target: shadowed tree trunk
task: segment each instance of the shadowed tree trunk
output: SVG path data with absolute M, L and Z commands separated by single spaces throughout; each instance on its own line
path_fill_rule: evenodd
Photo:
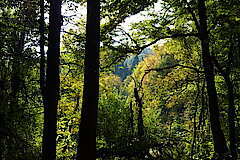
M 20 91 L 22 87 L 21 88 L 23 81 L 22 76 L 23 74 L 21 70 L 22 65 L 22 58 L 20 57 L 24 56 L 24 49 L 26 34 L 26 28 L 25 26 L 18 32 L 17 30 L 12 32 L 12 36 L 15 37 L 15 43 L 13 47 L 12 48 L 13 56 L 14 54 L 12 61 L 12 66 L 11 83 L 10 105 L 10 111 L 12 115 L 13 115 L 18 107 L 19 99 L 18 101 Z M 27 11 L 29 8 L 29 6 L 25 6 L 25 3 L 23 3 L 23 6 L 20 6 L 22 10 L 21 11 L 22 16 L 20 19 L 21 23 L 25 24 L 26 22 L 27 24 Z
M 40 84 L 41 92 L 43 99 L 44 102 L 45 95 L 44 91 L 45 85 L 45 54 L 44 47 L 45 43 L 44 30 L 44 0 L 40 0 L 40 16 L 39 25 L 40 41 L 40 57 L 41 55 L 40 60 Z
M 215 85 L 214 76 L 214 68 L 213 63 L 211 59 L 209 48 L 209 42 L 207 26 L 207 20 L 206 11 L 205 0 L 198 0 L 198 11 L 200 23 L 199 24 L 199 34 L 201 42 L 202 54 L 203 64 L 205 72 L 205 76 L 207 84 L 207 89 L 209 106 L 210 118 L 211 129 L 214 143 L 214 149 L 216 153 L 216 158 L 214 159 L 221 159 L 220 157 L 224 156 L 224 154 L 228 153 L 228 149 L 226 143 L 226 142 L 221 126 L 219 118 L 219 109 L 217 93 Z
M 230 147 L 230 153 L 232 157 L 236 159 L 237 157 L 236 142 L 235 125 L 235 109 L 234 100 L 233 87 L 232 80 L 231 82 L 230 78 L 228 74 L 225 78 L 224 76 L 225 81 L 227 85 L 228 93 L 229 109 L 228 113 L 229 125 L 229 136 L 230 144 L 229 149 Z
M 130 123 L 131 135 L 131 139 L 134 135 L 134 113 L 132 104 L 132 100 L 130 103 Z
M 139 96 L 139 94 L 137 88 L 134 88 L 134 96 L 136 100 L 136 103 L 138 107 L 138 137 L 141 138 L 142 138 L 142 137 L 144 134 L 144 128 L 143 121 L 143 117 L 142 108 L 143 110 L 142 100 Z
M 86 38 L 86 42 L 84 67 L 84 81 L 83 98 L 81 116 L 81 120 L 79 128 L 79 136 L 78 143 L 77 160 L 96 160 L 96 138 L 97 116 L 98 105 L 99 83 L 99 58 L 100 36 L 100 0 L 87 0 L 87 15 Z
M 61 0 L 50 0 L 50 10 L 49 29 L 48 40 L 49 44 L 48 45 L 47 60 L 46 83 L 45 93 L 44 114 L 44 123 L 43 138 L 42 155 L 42 159 L 45 160 L 55 160 L 56 158 L 56 141 L 57 133 L 56 135 L 57 115 L 57 108 L 59 96 L 59 67 L 60 45 L 60 39 L 61 17 Z
M 236 159 L 237 157 L 236 140 L 235 116 L 235 110 L 234 95 L 233 84 L 230 77 L 230 68 L 225 71 L 223 69 L 220 65 L 215 57 L 213 57 L 214 62 L 218 70 L 223 77 L 227 86 L 227 93 L 229 109 L 228 110 L 229 135 L 230 147 L 229 145 L 230 151 L 230 153 L 232 157 Z M 231 63 L 232 57 L 229 61 L 229 64 L 233 63 L 232 62 Z
M 19 91 L 21 88 L 21 80 L 22 82 L 21 75 L 22 75 L 21 70 L 21 60 L 20 56 L 24 55 L 23 54 L 24 42 L 25 36 L 25 32 L 23 31 L 21 31 L 19 37 L 18 36 L 16 32 L 13 32 L 13 35 L 16 39 L 16 45 L 13 50 L 13 53 L 14 57 L 12 61 L 12 68 L 13 68 L 11 76 L 11 86 L 10 103 L 10 111 L 11 115 L 14 115 L 15 110 L 18 108 L 18 103 Z

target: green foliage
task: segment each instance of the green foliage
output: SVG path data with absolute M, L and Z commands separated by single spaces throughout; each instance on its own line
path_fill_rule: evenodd
M 128 137 L 129 135 L 129 130 L 130 132 L 128 121 L 130 113 L 129 107 L 125 100 L 115 93 L 106 94 L 108 95 L 103 94 L 100 98 L 99 104 L 98 125 L 98 133 L 99 139 L 101 139 L 105 141 L 107 145 L 106 147 L 111 147 L 118 144 L 119 143 L 124 143 L 125 136 Z
M 143 109 L 145 132 L 148 139 L 145 143 L 157 145 L 159 147 L 154 148 L 150 148 L 150 151 L 154 149 L 155 157 L 162 159 L 169 159 L 170 157 L 174 159 L 188 159 L 192 157 L 202 159 L 209 158 L 212 154 L 211 137 L 209 137 L 210 133 L 208 127 L 207 132 L 204 124 L 209 122 L 205 119 L 201 119 L 203 115 L 206 111 L 202 109 L 201 102 L 204 98 L 201 98 L 202 94 L 200 89 L 204 81 L 203 75 L 190 68 L 186 68 L 182 67 L 165 69 L 158 72 L 152 71 L 146 74 L 146 70 L 162 68 L 173 65 L 180 62 L 186 66 L 191 67 L 196 66 L 199 62 L 199 50 L 195 47 L 195 43 L 188 43 L 188 46 L 184 45 L 187 42 L 179 40 L 166 42 L 163 47 L 155 47 L 155 53 L 145 58 L 144 61 L 139 63 L 131 76 L 134 77 L 135 81 L 129 77 L 124 81 L 129 95 L 132 95 L 133 88 L 136 85 L 142 88 L 141 93 L 144 106 L 144 111 Z M 206 154 L 199 154 L 196 150 L 202 150 L 202 153 L 208 153 Z M 203 141 L 203 137 L 207 137 Z M 206 144 L 209 147 L 206 149 Z M 201 129 L 197 127 L 203 127 Z
M 202 53 L 198 36 L 173 36 L 183 34 L 196 34 L 198 30 L 198 13 L 196 1 L 192 0 L 188 1 L 168 0 L 159 1 L 155 0 L 107 0 L 101 2 L 101 58 L 100 62 L 101 68 L 98 117 L 97 140 L 97 155 L 99 159 L 179 159 L 183 160 L 194 159 L 211 159 L 214 153 L 214 146 L 210 129 L 208 105 L 208 99 L 202 61 Z M 38 1 L 16 1 L 9 0 L 0 2 L 0 89 L 0 151 L 1 159 L 40 159 L 41 155 L 43 116 L 43 102 L 40 89 L 39 80 L 40 71 L 38 47 Z M 58 109 L 57 140 L 57 159 L 74 159 L 77 151 L 78 127 L 80 121 L 82 100 L 84 60 L 85 53 L 85 31 L 86 19 L 83 15 L 74 25 L 74 27 L 64 32 L 62 40 L 60 66 L 60 97 Z M 221 68 L 229 76 L 233 86 L 237 143 L 239 147 L 239 138 L 240 129 L 239 125 L 240 111 L 239 106 L 240 102 L 239 79 L 240 70 L 239 65 L 239 28 L 239 3 L 234 0 L 220 1 L 206 0 L 209 36 L 209 40 L 211 56 L 215 57 Z M 215 63 L 215 83 L 218 95 L 221 125 L 229 145 L 229 104 L 227 82 Z M 144 130 L 144 134 L 141 138 L 138 134 L 138 122 L 139 110 L 134 93 L 134 87 L 137 90 L 143 106 L 142 111 Z M 144 18 L 132 23 L 129 30 L 125 31 L 121 25 L 126 18 L 140 13 Z M 85 8 L 86 1 L 63 1 L 69 10 L 75 11 L 78 4 Z M 154 43 L 154 46 L 147 46 L 151 42 L 168 36 L 160 43 Z M 71 16 L 64 19 L 68 24 L 72 20 Z M 140 54 L 143 45 L 149 47 Z M 156 1 L 159 8 L 154 7 Z
M 41 151 L 42 118 L 42 105 L 38 81 L 39 77 L 39 70 L 38 57 L 36 53 L 36 34 L 34 33 L 33 22 L 35 21 L 36 15 L 33 9 L 36 9 L 36 5 L 29 6 L 29 5 L 8 1 L 3 4 L 7 7 L 1 8 L 0 15 L 1 16 L 0 23 L 1 24 L 0 31 L 1 31 L 0 36 L 1 37 L 0 44 L 1 48 L 0 53 L 0 95 L 2 98 L 0 104 L 1 125 L 0 130 L 0 151 L 1 159 L 39 159 Z M 28 12 L 32 12 L 32 15 L 27 18 Z M 22 5 L 27 5 L 24 9 Z

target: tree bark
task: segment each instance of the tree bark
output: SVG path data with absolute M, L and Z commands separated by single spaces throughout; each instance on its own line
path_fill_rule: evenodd
M 100 0 L 87 0 L 87 15 L 86 38 L 85 59 L 84 64 L 85 68 L 84 69 L 84 81 L 83 98 L 81 116 L 81 120 L 79 128 L 79 136 L 78 143 L 77 160 L 96 160 L 96 138 L 97 116 L 98 105 L 99 83 L 99 59 L 100 37 Z
M 141 98 L 139 96 L 137 88 L 134 88 L 134 97 L 135 97 L 138 108 L 138 137 L 141 138 L 144 134 L 144 128 L 142 110 L 143 107 Z
M 132 100 L 130 103 L 130 123 L 131 135 L 131 139 L 134 135 L 134 113 L 132 104 Z
M 236 139 L 235 128 L 235 106 L 234 101 L 233 86 L 232 81 L 231 81 L 229 76 L 228 75 L 225 79 L 226 85 L 227 83 L 228 93 L 229 109 L 228 113 L 229 125 L 229 136 L 230 144 L 229 149 L 230 147 L 230 152 L 231 156 L 235 159 L 237 158 Z
M 45 92 L 44 117 L 43 143 L 42 150 L 42 159 L 45 160 L 52 160 L 56 159 L 56 141 L 57 133 L 56 135 L 57 117 L 57 110 L 59 95 L 59 68 L 60 46 L 60 39 L 61 17 L 61 0 L 50 0 L 50 9 L 49 30 L 48 39 L 49 45 L 48 43 L 47 61 L 46 84 Z
M 45 44 L 44 29 L 44 0 L 40 0 L 40 16 L 39 27 L 40 39 L 39 43 L 40 41 L 40 85 L 41 93 L 43 98 L 43 102 L 45 98 L 45 91 L 44 93 L 45 85 L 45 53 L 44 48 Z
M 200 23 L 199 34 L 201 42 L 202 54 L 203 64 L 205 72 L 205 76 L 207 84 L 207 89 L 209 106 L 210 118 L 211 129 L 214 143 L 214 149 L 217 155 L 223 155 L 229 152 L 226 144 L 226 142 L 221 126 L 219 118 L 219 109 L 217 93 L 215 85 L 214 76 L 214 68 L 213 63 L 211 59 L 209 48 L 209 42 L 207 26 L 207 20 L 206 11 L 205 0 L 198 0 L 198 11 Z
M 223 77 L 227 86 L 227 94 L 229 106 L 228 114 L 229 132 L 229 138 L 230 144 L 229 149 L 230 147 L 230 152 L 231 156 L 235 159 L 237 158 L 236 139 L 236 135 L 235 120 L 235 108 L 234 97 L 233 84 L 230 78 L 230 73 L 226 71 L 224 71 L 222 67 L 220 65 L 215 57 L 213 57 L 213 60 L 218 70 Z M 231 63 L 230 61 L 229 65 Z

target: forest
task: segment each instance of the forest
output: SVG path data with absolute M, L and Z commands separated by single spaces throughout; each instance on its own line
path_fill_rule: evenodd
M 0 160 L 7 160 L 236 160 L 240 159 L 240 4 L 239 0 L 0 0 Z

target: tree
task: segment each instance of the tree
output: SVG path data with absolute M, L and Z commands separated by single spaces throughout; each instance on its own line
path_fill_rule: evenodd
M 224 90 L 218 88 L 221 96 L 222 91 L 225 93 L 223 97 L 222 96 L 219 97 L 220 103 L 220 109 L 225 108 L 228 110 L 227 114 L 228 118 L 228 122 L 225 123 L 229 126 L 224 130 L 228 130 L 227 134 L 229 134 L 227 138 L 229 142 L 229 149 L 231 156 L 235 159 L 237 158 L 236 135 L 237 123 L 236 118 L 236 100 L 238 99 L 236 96 L 236 87 L 234 87 L 238 82 L 234 80 L 235 70 L 239 67 L 235 67 L 238 62 L 238 44 L 237 31 L 239 27 L 239 23 L 237 21 L 235 12 L 238 5 L 235 1 L 229 1 L 227 2 L 220 2 L 214 5 L 215 10 L 210 11 L 209 13 L 213 18 L 214 22 L 211 28 L 214 28 L 210 32 L 210 41 L 211 53 L 212 51 L 211 57 L 213 61 L 216 68 L 216 74 L 218 78 L 217 82 L 221 82 L 225 85 Z M 228 109 L 222 104 L 227 101 Z M 232 7 L 229 8 L 224 8 L 228 5 Z M 222 47 L 226 47 L 223 51 Z M 224 9 L 224 13 L 221 13 Z M 218 74 L 219 71 L 220 77 Z
M 228 149 L 222 128 L 221 128 L 219 112 L 219 101 L 215 84 L 214 78 L 215 78 L 213 61 L 212 60 L 210 51 L 210 47 L 209 30 L 211 30 L 218 21 L 218 18 L 215 23 L 212 17 L 212 23 L 206 20 L 211 18 L 208 13 L 210 13 L 211 7 L 211 3 L 207 3 L 207 5 L 205 1 L 181 1 L 183 2 L 175 1 L 170 1 L 166 0 L 162 2 L 169 7 L 165 7 L 166 13 L 165 12 L 166 17 L 161 18 L 161 20 L 157 21 L 158 17 L 156 16 L 151 19 L 153 20 L 147 20 L 142 23 L 136 24 L 135 27 L 141 27 L 144 35 L 148 38 L 158 37 L 157 39 L 146 45 L 142 45 L 144 46 L 138 48 L 141 49 L 149 46 L 164 38 L 175 38 L 193 36 L 198 37 L 201 43 L 202 56 L 202 60 L 204 69 L 205 77 L 207 83 L 208 103 L 210 115 L 210 120 L 215 150 L 217 157 L 225 157 L 228 153 Z M 192 15 L 190 22 L 186 15 Z M 151 30 L 151 34 L 144 33 L 148 30 Z M 173 12 L 168 9 L 171 8 Z M 195 26 L 192 25 L 194 21 Z M 172 14 L 168 14 L 169 11 Z M 213 26 L 209 26 L 210 23 Z M 132 36 L 137 36 L 133 34 Z M 232 114 L 232 109 L 230 111 Z M 137 42 L 137 40 L 134 41 Z
M 240 82 L 239 76 L 240 72 L 239 62 L 240 58 L 239 38 L 240 20 L 238 15 L 239 5 L 237 0 L 220 1 L 214 0 L 123 0 L 88 1 L 88 17 L 86 22 L 85 12 L 79 14 L 81 18 L 74 22 L 75 15 L 64 14 L 69 11 L 77 12 L 84 8 L 87 0 L 65 0 L 62 5 L 60 0 L 26 0 L 20 1 L 4 0 L 0 5 L 0 26 L 0 153 L 1 159 L 87 159 L 216 159 L 236 159 L 239 142 L 239 110 L 240 94 L 239 90 Z M 63 6 L 64 26 L 61 31 L 64 35 L 60 47 L 61 6 Z M 134 18 L 135 23 L 126 30 L 123 24 L 127 17 Z M 47 58 L 44 52 L 44 37 L 49 34 Z M 141 55 L 142 51 L 155 43 L 151 49 L 151 54 Z M 50 13 L 50 24 L 44 19 L 44 10 Z M 49 12 L 49 8 L 44 9 L 45 4 L 52 6 Z M 69 23 L 74 24 L 73 28 L 69 29 Z M 157 43 L 163 38 L 165 43 Z M 117 67 L 121 68 L 121 73 L 117 72 Z M 43 120 L 45 125 L 43 136 Z M 115 74 L 122 75 L 122 79 Z M 49 30 L 44 28 L 49 25 Z M 101 14 L 99 9 L 101 4 Z
M 214 143 L 214 149 L 216 153 L 218 158 L 216 159 L 220 159 L 226 155 L 224 154 L 228 154 L 228 147 L 227 147 L 225 138 L 222 130 L 221 127 L 219 116 L 219 107 L 217 93 L 214 80 L 214 68 L 212 60 L 210 55 L 209 44 L 208 26 L 207 23 L 206 7 L 205 2 L 204 0 L 199 0 L 198 3 L 199 24 L 199 37 L 201 41 L 203 65 L 205 72 L 205 76 L 207 84 L 207 89 L 209 106 L 210 118 L 211 127 Z
M 40 115 L 41 109 L 38 94 L 38 85 L 36 79 L 38 79 L 37 73 L 38 61 L 38 57 L 36 56 L 36 48 L 37 44 L 31 39 L 37 39 L 36 31 L 37 23 L 37 8 L 36 1 L 15 1 L 7 0 L 1 2 L 0 31 L 1 29 L 0 52 L 0 79 L 1 83 L 0 88 L 0 94 L 1 98 L 0 107 L 1 123 L 0 132 L 0 151 L 1 159 L 39 159 L 40 155 L 40 148 L 38 147 L 41 142 L 39 140 L 41 132 L 40 121 Z
M 82 160 L 92 160 L 96 159 L 96 138 L 97 116 L 98 105 L 99 83 L 99 59 L 100 37 L 100 0 L 87 0 L 87 15 L 86 38 L 86 42 L 84 67 L 84 81 L 83 98 L 81 115 L 81 119 L 79 129 L 78 150 L 77 155 L 77 159 Z
M 76 75 L 81 74 L 78 69 L 82 67 L 82 60 L 81 62 L 82 57 L 84 57 L 83 51 L 84 51 L 83 47 L 85 46 L 85 32 L 84 25 L 81 24 L 85 24 L 84 19 L 82 19 L 76 23 L 79 25 L 77 26 L 81 29 L 74 30 L 76 29 L 70 29 L 67 33 L 65 37 L 66 41 L 62 42 L 66 45 L 67 48 L 60 57 L 65 59 L 61 59 L 61 64 L 65 66 L 69 66 L 69 68 L 67 69 L 63 67 L 63 71 L 69 70 L 67 71 L 69 71 L 64 79 L 69 79 L 68 77 L 74 73 L 76 73 Z M 123 7 L 121 3 L 121 5 L 117 2 L 112 3 L 109 7 L 111 0 L 103 2 L 102 3 L 102 8 L 103 12 L 102 13 L 102 17 L 107 20 L 108 20 L 109 17 L 111 19 L 109 20 L 115 24 L 111 25 L 106 20 L 106 23 L 102 24 L 102 34 L 101 39 L 105 42 L 107 35 L 108 37 L 108 33 L 112 30 L 128 16 L 136 13 L 139 12 L 145 8 L 144 6 L 138 5 L 141 1 L 137 1 L 137 5 L 135 2 L 136 1 L 126 0 Z M 58 151 L 63 152 L 61 151 L 66 151 L 66 147 L 68 150 L 68 145 L 61 143 L 64 141 L 62 137 L 65 137 L 59 135 L 60 146 Z M 59 126 L 63 127 L 62 122 L 71 117 L 66 115 L 64 119 L 64 117 L 61 113 L 61 121 Z M 78 55 L 80 59 L 80 61 L 69 60 L 72 58 L 70 58 L 72 54 L 74 55 Z M 71 93 L 72 92 L 71 88 L 65 86 L 62 88 L 64 88 L 63 92 L 67 93 Z M 68 97 L 65 97 L 66 93 L 63 98 L 65 99 L 69 99 L 67 103 L 72 101 L 72 98 Z M 150 6 L 153 2 L 154 1 L 149 1 L 149 2 L 144 5 L 146 6 Z M 67 134 L 65 133 L 69 131 L 66 129 L 64 134 L 63 132 L 59 130 L 59 133 L 62 135 Z M 113 16 L 109 16 L 108 12 L 114 12 Z M 109 59 L 102 57 L 102 62 Z M 61 102 L 61 107 L 64 106 L 64 107 L 69 105 L 63 104 Z M 127 10 L 128 14 L 125 13 L 126 12 L 125 8 L 128 7 L 130 8 Z M 118 12 L 119 7 L 121 8 L 121 12 Z M 112 54 L 113 53 L 108 51 L 108 55 Z M 106 55 L 104 52 L 105 50 L 101 53 L 103 53 L 102 55 Z M 123 12 L 125 16 L 123 18 L 122 14 Z M 101 64 L 106 65 L 106 62 Z M 74 149 L 74 146 L 73 148 L 69 147 L 69 148 Z M 137 11 L 136 9 L 135 7 L 137 7 Z M 64 101 L 63 99 L 60 101 Z M 63 128 L 67 128 L 66 126 Z M 79 66 L 76 68 L 74 67 Z M 71 110 L 71 108 L 68 109 Z M 63 150 L 60 149 L 63 148 Z M 130 3 L 127 2 L 132 2 Z M 115 20 L 118 19 L 117 21 Z M 110 28 L 108 27 L 111 26 Z M 78 71 L 75 70 L 77 69 Z M 63 75 L 64 77 L 64 72 Z M 69 89 L 70 91 L 67 90 Z M 81 109 L 81 104 L 80 107 Z M 65 147 L 62 146 L 67 146 Z
M 44 48 L 45 44 L 45 37 L 44 32 L 45 34 L 44 23 L 45 23 L 44 20 L 44 0 L 40 0 L 40 13 L 39 26 L 40 40 L 39 44 L 40 48 L 40 53 L 41 57 L 40 58 L 40 81 L 41 93 L 43 98 L 43 102 L 45 98 L 45 91 L 44 93 L 45 85 L 45 52 Z
M 60 31 L 62 18 L 61 17 L 61 0 L 50 0 L 50 9 L 49 26 L 48 43 L 47 60 L 46 83 L 45 93 L 44 110 L 44 123 L 43 138 L 42 155 L 42 159 L 47 160 L 52 160 L 56 159 L 56 141 L 57 135 L 56 131 L 57 119 L 57 109 L 59 97 L 59 68 L 60 46 Z

